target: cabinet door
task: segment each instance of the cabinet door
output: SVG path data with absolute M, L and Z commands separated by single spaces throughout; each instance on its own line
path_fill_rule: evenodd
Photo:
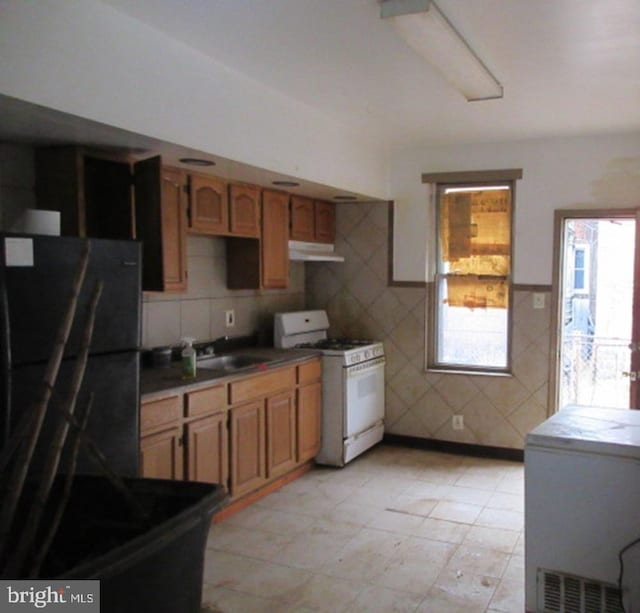
M 288 284 L 289 268 L 288 245 L 289 223 L 289 195 L 281 192 L 264 191 L 262 197 L 262 288 L 286 288 Z
M 228 445 L 227 412 L 223 412 L 186 424 L 187 448 L 187 457 L 186 478 L 189 480 L 223 484 L 226 488 L 228 477 Z
M 134 167 L 136 236 L 142 243 L 143 257 L 143 289 L 149 291 L 185 291 L 187 282 L 186 249 L 186 205 L 184 193 L 184 175 L 179 169 L 161 168 L 161 158 L 158 156 L 135 163 Z
M 87 237 L 84 191 L 81 172 L 83 165 L 83 157 L 81 149 L 75 146 L 64 146 L 62 147 L 40 147 L 35 149 L 35 186 L 36 204 L 39 209 L 47 209 L 59 211 L 60 215 L 61 235 Z
M 291 196 L 291 222 L 290 237 L 292 240 L 307 241 L 315 241 L 315 221 L 314 204 L 313 200 L 304 197 L 296 196 Z
M 257 186 L 237 185 L 232 184 L 230 187 L 230 232 L 232 235 L 245 237 L 260 237 L 260 190 Z
M 231 496 L 236 497 L 255 490 L 266 482 L 265 419 L 264 401 L 260 400 L 242 406 L 231 408 L 230 413 L 231 443 L 231 473 L 230 478 Z
M 161 218 L 163 277 L 165 291 L 184 291 L 187 286 L 186 231 L 187 224 L 186 207 L 184 187 L 184 174 L 178 170 L 165 168 L 162 172 L 161 197 Z
M 132 170 L 129 162 L 124 160 L 108 159 L 97 156 L 85 154 L 82 159 L 84 168 L 83 177 L 86 235 L 89 237 L 125 240 L 134 238 L 134 221 L 132 195 Z
M 229 227 L 228 210 L 228 199 L 226 185 L 223 181 L 214 177 L 199 175 L 190 175 L 190 207 L 189 228 L 195 232 L 214 235 L 219 234 L 228 234 Z
M 319 451 L 321 443 L 321 383 L 314 383 L 299 388 L 297 393 L 298 395 L 297 410 L 297 460 L 299 464 L 315 457 Z
M 295 395 L 293 391 L 289 391 L 268 398 L 266 402 L 267 418 L 267 477 L 272 478 L 284 474 L 296 466 L 296 428 Z
M 61 235 L 114 239 L 130 239 L 134 237 L 131 179 L 131 165 L 126 158 L 113 157 L 76 146 L 37 148 L 35 158 L 35 194 L 38 208 L 56 210 L 61 212 Z
M 181 432 L 181 428 L 177 427 L 159 433 L 142 437 L 140 443 L 140 458 L 141 476 L 147 478 L 155 478 L 179 480 L 183 479 L 183 450 Z
M 334 203 L 321 201 L 315 201 L 315 238 L 318 242 L 331 243 L 335 241 L 335 221 L 336 212 Z

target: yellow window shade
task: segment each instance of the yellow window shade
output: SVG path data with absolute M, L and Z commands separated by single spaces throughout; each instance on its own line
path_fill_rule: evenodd
M 509 298 L 508 281 L 498 278 L 489 279 L 472 276 L 447 276 L 446 281 L 446 291 L 444 300 L 450 307 L 485 308 L 507 308 Z
M 452 191 L 441 196 L 440 233 L 442 260 L 450 264 L 449 272 L 461 274 L 490 275 L 506 275 L 510 274 L 511 197 L 510 188 L 462 192 Z

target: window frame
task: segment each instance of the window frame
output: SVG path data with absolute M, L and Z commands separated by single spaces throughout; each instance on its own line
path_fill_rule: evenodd
M 589 294 L 590 288 L 590 246 L 588 243 L 580 242 L 576 242 L 573 247 L 572 276 L 571 290 L 576 294 Z M 583 264 L 581 268 L 576 265 L 576 257 L 579 251 L 583 253 Z M 576 273 L 581 270 L 582 276 L 582 287 L 577 287 L 576 282 Z
M 506 171 L 507 177 L 495 172 L 488 172 L 484 178 L 479 171 L 470 173 L 446 173 L 433 176 L 442 180 L 434 181 L 435 235 L 435 246 L 433 278 L 429 300 L 430 315 L 427 319 L 427 371 L 488 375 L 511 375 L 512 369 L 513 321 L 513 287 L 515 216 L 516 179 L 521 177 L 521 172 Z M 439 311 L 438 298 L 441 279 L 448 277 L 447 273 L 441 272 L 443 262 L 441 258 L 441 197 L 449 188 L 475 188 L 480 189 L 502 185 L 509 188 L 511 197 L 510 224 L 510 260 L 509 275 L 498 277 L 505 280 L 508 287 L 508 297 L 506 335 L 506 365 L 502 367 L 450 363 L 437 360 L 438 341 L 440 334 L 438 318 Z M 424 179 L 430 175 L 423 175 L 423 182 L 428 182 Z

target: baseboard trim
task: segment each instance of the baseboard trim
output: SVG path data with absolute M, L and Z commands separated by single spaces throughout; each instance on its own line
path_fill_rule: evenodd
M 524 462 L 524 451 L 520 449 L 490 446 L 416 437 L 385 433 L 382 443 L 392 445 L 443 452 L 447 453 L 520 462 Z
M 213 516 L 212 523 L 215 524 L 240 511 L 294 480 L 300 477 L 314 467 L 314 461 L 309 461 L 281 477 L 280 477 L 256 490 L 247 494 L 243 497 L 233 500 L 223 509 Z

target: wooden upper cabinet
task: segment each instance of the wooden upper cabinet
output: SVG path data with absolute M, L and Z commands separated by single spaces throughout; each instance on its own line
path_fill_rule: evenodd
M 335 239 L 336 213 L 335 204 L 331 202 L 319 201 L 314 201 L 315 223 L 315 241 L 326 243 L 333 243 Z
M 314 242 L 333 243 L 335 239 L 335 204 L 331 202 L 320 201 L 300 196 L 291 196 L 291 221 L 290 238 L 293 240 Z
M 61 213 L 61 235 L 113 239 L 134 239 L 134 221 L 131 185 L 132 181 L 131 163 L 128 159 L 93 151 L 80 146 L 38 147 L 35 152 L 35 189 L 38 208 L 56 210 Z
M 143 255 L 143 289 L 153 291 L 184 291 L 187 286 L 186 235 L 186 201 L 184 191 L 185 175 L 178 169 L 162 168 L 160 156 L 138 162 L 134 166 L 134 172 L 136 223 L 136 237 L 142 241 Z
M 190 174 L 189 179 L 189 227 L 193 232 L 213 235 L 228 234 L 229 222 L 229 207 L 226 182 L 214 177 Z
M 289 226 L 289 195 L 285 193 L 265 190 L 262 195 L 262 288 L 284 288 L 288 287 L 289 269 L 288 242 Z
M 260 234 L 260 190 L 257 186 L 231 184 L 229 190 L 230 223 L 229 228 L 230 234 L 236 236 L 259 238 Z
M 291 224 L 290 237 L 292 240 L 305 241 L 315 241 L 315 224 L 314 201 L 308 198 L 299 196 L 291 196 Z

